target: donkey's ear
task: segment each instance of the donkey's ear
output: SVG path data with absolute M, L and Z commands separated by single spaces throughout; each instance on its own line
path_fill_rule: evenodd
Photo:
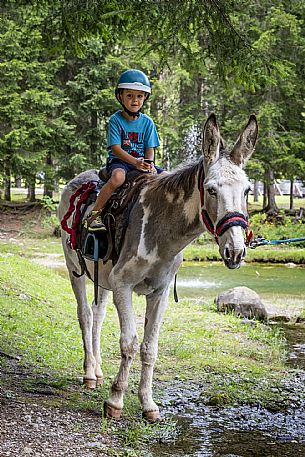
M 244 130 L 239 137 L 232 150 L 230 156 L 231 160 L 236 164 L 242 168 L 246 162 L 251 156 L 254 150 L 257 141 L 258 133 L 258 126 L 256 117 L 253 113 L 249 119 L 248 123 Z
M 208 166 L 215 162 L 219 158 L 220 135 L 219 129 L 217 124 L 216 117 L 213 112 L 208 118 L 204 125 L 203 134 L 203 141 L 202 145 L 204 160 L 206 165 Z

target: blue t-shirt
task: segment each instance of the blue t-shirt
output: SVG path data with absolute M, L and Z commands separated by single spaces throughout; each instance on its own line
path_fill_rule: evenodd
M 122 147 L 123 150 L 134 157 L 144 157 L 146 148 L 151 148 L 158 147 L 160 144 L 155 125 L 152 119 L 148 116 L 142 113 L 140 115 L 136 120 L 130 121 L 124 118 L 121 111 L 118 111 L 112 115 L 109 120 L 107 146 L 108 154 L 108 158 L 112 159 L 116 157 L 111 150 L 111 146 L 118 144 Z

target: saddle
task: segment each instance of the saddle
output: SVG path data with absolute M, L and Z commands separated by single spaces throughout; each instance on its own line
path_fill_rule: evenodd
M 99 170 L 99 180 L 95 188 L 89 193 L 88 197 L 83 203 L 81 210 L 81 215 L 78 228 L 76 235 L 76 249 L 84 258 L 95 261 L 102 260 L 104 264 L 111 259 L 114 265 L 118 260 L 126 231 L 129 221 L 129 216 L 132 208 L 139 195 L 140 190 L 148 179 L 148 175 L 138 171 L 132 171 L 127 174 L 125 182 L 112 196 L 107 203 L 102 211 L 101 215 L 103 222 L 107 228 L 107 232 L 90 232 L 84 227 L 83 222 L 88 208 L 96 199 L 99 192 L 108 179 L 106 168 Z

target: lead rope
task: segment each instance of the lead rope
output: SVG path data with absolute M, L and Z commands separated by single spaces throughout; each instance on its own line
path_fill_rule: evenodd
M 251 241 L 250 240 L 249 247 L 252 249 L 254 249 L 259 246 L 272 245 L 276 245 L 286 243 L 291 243 L 296 242 L 305 241 L 305 237 L 293 238 L 277 240 L 268 240 L 262 237 L 258 237 Z

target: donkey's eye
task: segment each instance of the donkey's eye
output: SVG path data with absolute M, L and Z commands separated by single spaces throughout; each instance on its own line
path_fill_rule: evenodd
M 215 196 L 217 195 L 216 190 L 216 189 L 212 187 L 208 187 L 210 188 L 207 188 L 207 192 L 210 194 L 208 195 Z

